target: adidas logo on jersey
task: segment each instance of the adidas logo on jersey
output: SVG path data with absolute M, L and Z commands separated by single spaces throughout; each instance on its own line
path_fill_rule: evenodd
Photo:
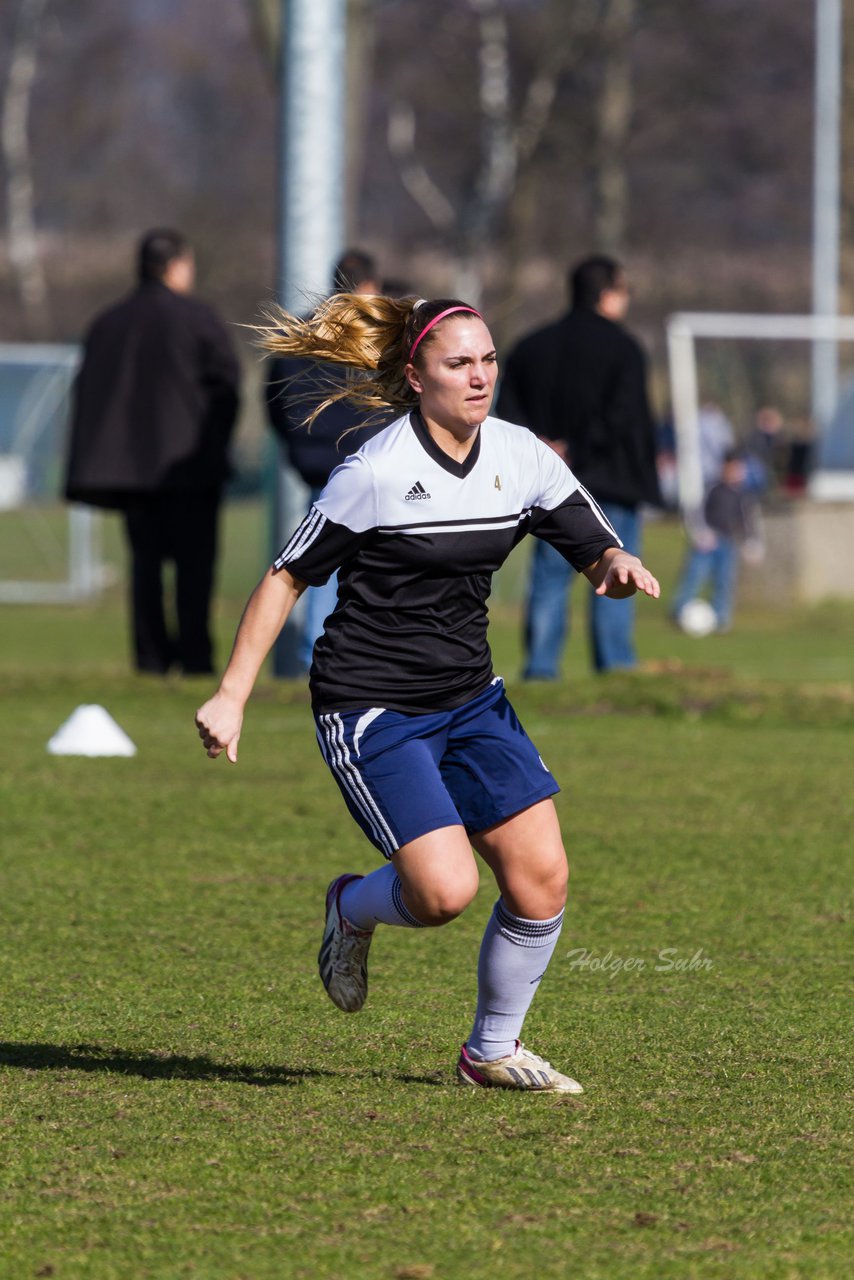
M 420 481 L 416 483 L 405 496 L 405 501 L 426 500 L 431 498 L 431 494 L 426 491 Z

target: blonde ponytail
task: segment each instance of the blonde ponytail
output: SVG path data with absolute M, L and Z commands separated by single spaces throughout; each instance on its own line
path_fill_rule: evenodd
M 347 371 L 343 386 L 338 379 L 319 389 L 319 400 L 303 420 L 308 428 L 324 410 L 345 399 L 366 414 L 365 423 L 388 415 L 389 409 L 403 414 L 418 405 L 418 397 L 409 384 L 404 372 L 422 332 L 425 336 L 412 360 L 416 363 L 422 358 L 422 349 L 429 345 L 436 318 L 449 308 L 475 310 L 450 298 L 428 302 L 414 297 L 399 298 L 353 293 L 336 293 L 321 302 L 309 316 L 299 317 L 275 306 L 263 311 L 267 323 L 256 327 L 261 348 L 275 356 L 304 358 L 322 364 L 343 366 Z

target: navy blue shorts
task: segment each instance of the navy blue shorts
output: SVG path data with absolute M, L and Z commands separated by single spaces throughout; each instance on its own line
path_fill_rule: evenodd
M 505 696 L 502 680 L 497 676 L 486 690 L 455 710 L 423 714 L 406 714 L 378 707 L 363 710 L 322 713 L 316 716 L 318 743 L 351 813 L 370 841 L 387 857 L 415 838 L 448 825 L 463 825 L 470 835 L 481 831 L 560 791 Z

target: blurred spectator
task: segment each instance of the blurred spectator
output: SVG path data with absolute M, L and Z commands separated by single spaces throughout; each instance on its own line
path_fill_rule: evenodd
M 720 480 L 726 455 L 736 447 L 735 433 L 731 423 L 719 405 L 711 401 L 706 401 L 699 407 L 698 424 L 701 469 L 704 493 L 708 493 L 711 487 Z
M 346 378 L 346 372 L 336 365 L 320 365 L 307 360 L 279 357 L 271 360 L 266 392 L 269 419 L 284 448 L 287 459 L 310 490 L 309 506 L 317 499 L 333 469 L 387 423 L 382 421 L 364 427 L 365 415 L 347 401 L 337 401 L 317 417 L 309 430 L 304 425 L 305 418 L 314 405 Z M 325 585 L 308 589 L 302 630 L 298 645 L 298 658 L 305 671 L 310 668 L 314 644 L 323 631 L 324 621 L 334 608 L 337 600 L 337 575 L 333 575 Z M 369 254 L 352 248 L 341 257 L 334 269 L 332 291 L 377 294 L 381 289 L 376 263 Z
M 730 628 L 738 573 L 739 550 L 749 560 L 756 562 L 762 558 L 762 545 L 757 500 L 746 488 L 748 472 L 744 452 L 732 449 L 725 458 L 720 480 L 711 486 L 700 515 L 688 524 L 688 533 L 692 544 L 685 562 L 673 605 L 674 618 L 678 621 L 682 610 L 689 602 L 698 598 L 710 581 L 717 631 L 724 631 Z
M 785 470 L 785 436 L 783 415 L 774 405 L 764 405 L 757 410 L 753 427 L 747 439 L 747 472 L 746 489 L 758 494 L 763 493 L 778 484 Z
M 638 343 L 622 325 L 631 297 L 623 268 L 611 258 L 595 256 L 578 263 L 570 274 L 571 310 L 558 321 L 523 338 L 508 356 L 497 407 L 498 417 L 529 427 L 561 456 L 600 505 L 628 552 L 641 555 L 641 504 L 661 505 L 656 466 L 655 429 L 647 398 L 645 357 Z M 567 605 L 571 567 L 547 542 L 535 541 L 525 625 L 526 660 L 523 676 L 527 679 L 556 679 L 568 626 Z M 616 601 L 592 594 L 590 615 L 593 664 L 598 671 L 635 668 L 634 597 Z
M 662 505 L 669 510 L 674 511 L 678 508 L 679 502 L 678 468 L 675 426 L 672 415 L 669 413 L 658 425 L 656 433 L 656 462 Z
M 731 423 L 719 406 L 710 400 L 699 406 L 697 420 L 698 442 L 703 493 L 707 493 L 709 489 L 720 478 L 726 453 L 735 447 L 735 433 Z M 670 413 L 659 426 L 656 434 L 657 466 L 662 502 L 668 509 L 675 510 L 679 505 L 678 453 L 675 423 Z
M 784 484 L 785 493 L 791 497 L 801 497 L 805 495 L 809 478 L 812 472 L 815 447 L 815 427 L 810 417 L 802 417 L 792 422 Z
M 398 278 L 384 278 L 381 285 L 381 292 L 384 296 L 396 298 L 401 298 L 413 295 L 413 291 L 406 281 Z
M 83 362 L 75 385 L 66 491 L 68 500 L 122 510 L 131 557 L 131 594 L 134 659 L 138 671 L 164 673 L 177 663 L 187 673 L 209 673 L 214 669 L 209 617 L 217 547 L 218 516 L 223 487 L 229 473 L 227 453 L 239 405 L 239 365 L 229 333 L 211 308 L 190 295 L 195 279 L 194 255 L 188 240 L 179 232 L 158 228 L 145 234 L 138 249 L 138 284 L 131 294 L 96 318 L 85 340 Z M 165 618 L 162 572 L 165 561 L 174 561 L 177 626 L 173 635 Z

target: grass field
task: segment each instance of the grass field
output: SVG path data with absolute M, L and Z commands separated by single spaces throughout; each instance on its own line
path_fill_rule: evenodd
M 517 686 L 519 565 L 497 584 L 493 641 L 520 715 L 564 788 L 558 800 L 574 874 L 566 929 L 526 1027 L 527 1042 L 586 1085 L 580 1100 L 467 1092 L 452 1084 L 453 1061 L 470 1024 L 477 947 L 494 895 L 486 876 L 470 911 L 444 930 L 377 934 L 368 1005 L 358 1017 L 339 1014 L 326 999 L 314 970 L 326 881 L 338 870 L 367 871 L 377 859 L 348 817 L 316 750 L 305 689 L 264 679 L 251 706 L 237 769 L 205 760 L 191 721 L 211 682 L 143 679 L 127 673 L 124 607 L 118 587 L 90 608 L 0 608 L 0 671 L 6 735 L 0 804 L 3 843 L 0 1071 L 0 1275 L 111 1278 L 467 1280 L 579 1277 L 840 1277 L 852 1255 L 846 1175 L 847 891 L 851 875 L 854 607 L 837 605 L 782 616 L 743 607 L 733 634 L 692 642 L 667 626 L 664 607 L 643 603 L 639 632 L 644 674 L 594 680 L 577 636 L 560 686 Z M 60 722 L 81 702 L 103 703 L 140 747 L 135 760 L 51 758 L 43 747 Z M 218 619 L 224 642 L 264 561 L 262 517 L 254 507 L 229 512 Z M 672 585 L 679 555 L 678 532 L 665 523 L 650 529 L 648 561 Z

